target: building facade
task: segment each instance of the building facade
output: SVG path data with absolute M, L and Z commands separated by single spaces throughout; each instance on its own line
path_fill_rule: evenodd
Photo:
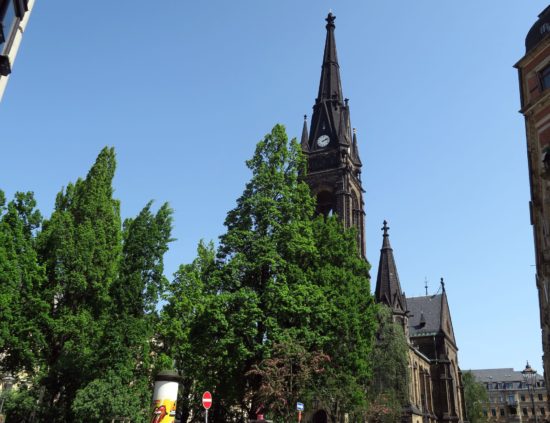
M 550 86 L 550 5 L 540 14 L 539 18 L 530 30 L 526 38 L 526 55 L 514 66 L 518 69 L 520 87 L 521 111 L 525 119 L 530 189 L 531 193 L 530 210 L 530 219 L 533 227 L 536 261 L 536 284 L 538 291 L 540 311 L 540 322 L 542 334 L 543 357 L 546 382 L 548 386 L 550 374 L 550 310 L 549 306 L 550 270 Z
M 19 47 L 34 4 L 34 0 L 0 0 L 0 100 L 1 102 Z
M 537 423 L 542 423 L 548 420 L 550 416 L 548 408 L 548 396 L 544 379 L 541 375 L 536 374 L 536 383 L 533 390 L 525 383 L 522 372 L 509 368 L 499 368 L 497 369 L 483 369 L 470 371 L 478 382 L 483 384 L 487 391 L 489 401 L 483 405 L 483 414 L 490 422 L 503 423 L 534 423 L 536 418 Z M 533 402 L 529 395 L 533 392 Z
M 394 320 L 400 323 L 407 337 L 409 345 L 409 400 L 404 409 L 403 421 L 413 423 L 428 423 L 463 422 L 465 414 L 460 370 L 458 364 L 458 350 L 452 327 L 451 317 L 443 281 L 439 292 L 435 295 L 407 299 L 401 289 L 386 222 L 384 222 L 382 246 L 375 293 L 376 300 L 389 306 L 393 312 Z M 307 181 L 317 201 L 317 212 L 326 215 L 335 213 L 346 227 L 355 227 L 357 231 L 357 243 L 360 254 L 366 259 L 364 192 L 361 179 L 362 162 L 359 156 L 357 135 L 351 124 L 349 101 L 343 95 L 335 38 L 335 16 L 329 13 L 326 26 L 327 31 L 318 94 L 314 104 L 309 131 L 306 119 L 304 123 L 301 141 L 302 149 L 308 160 L 308 170 Z M 311 415 L 312 423 L 326 423 L 328 416 L 321 409 Z

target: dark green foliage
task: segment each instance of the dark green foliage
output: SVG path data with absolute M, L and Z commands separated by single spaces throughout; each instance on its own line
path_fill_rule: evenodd
M 408 356 L 409 346 L 402 326 L 393 321 L 392 312 L 390 308 L 382 304 L 377 304 L 377 319 L 379 323 L 377 334 L 377 341 L 370 356 L 370 362 L 375 363 L 373 377 L 369 385 L 367 398 L 369 403 L 367 416 L 370 421 L 389 423 L 400 422 L 402 410 L 408 399 L 409 376 L 408 371 Z
M 170 239 L 172 212 L 166 203 L 154 214 L 149 203 L 135 219 L 127 219 L 122 230 L 118 201 L 113 198 L 112 182 L 116 166 L 114 149 L 104 148 L 84 180 L 80 179 L 57 195 L 54 213 L 44 224 L 35 242 L 34 234 L 41 217 L 34 210 L 32 195 L 18 194 L 15 201 L 8 206 L 0 223 L 0 238 L 5 237 L 7 241 L 0 243 L 0 280 L 11 288 L 0 299 L 3 303 L 15 304 L 16 294 L 25 294 L 26 305 L 36 303 L 32 316 L 21 319 L 17 307 L 1 307 L 0 312 L 5 315 L 0 324 L 0 346 L 5 354 L 2 363 L 5 368 L 16 370 L 25 367 L 33 383 L 29 395 L 35 399 L 33 407 L 38 421 L 59 422 L 80 421 L 93 422 L 122 415 L 140 422 L 146 417 L 151 395 L 151 380 L 155 357 L 151 346 L 158 321 L 156 306 L 166 285 L 162 259 Z M 39 299 L 26 294 L 25 286 Z M 19 319 L 27 325 L 16 324 Z M 10 330 L 3 329 L 4 321 Z M 21 356 L 26 351 L 29 357 Z
M 42 290 L 45 280 L 44 268 L 39 264 L 35 250 L 35 230 L 41 223 L 40 213 L 35 209 L 36 203 L 32 193 L 15 193 L 15 199 L 6 206 L 4 194 L 0 190 L 0 371 L 16 373 L 22 370 L 33 371 L 35 367 L 40 365 L 40 352 L 46 343 L 43 331 L 43 325 L 47 320 L 48 305 L 42 296 Z
M 295 139 L 289 143 L 283 127 L 278 124 L 257 146 L 253 158 L 246 163 L 253 173 L 234 209 L 229 212 L 225 222 L 228 231 L 221 236 L 218 253 L 211 247 L 199 246 L 198 258 L 190 265 L 181 266 L 171 286 L 163 316 L 166 322 L 162 339 L 165 354 L 174 360 L 186 379 L 180 404 L 185 416 L 196 415 L 200 404 L 198 396 L 205 387 L 211 390 L 216 400 L 211 415 L 212 421 L 223 422 L 233 419 L 244 421 L 270 402 L 261 386 L 266 386 L 266 363 L 276 359 L 284 360 L 285 355 L 275 349 L 294 340 L 308 357 L 327 356 L 335 358 L 326 364 L 326 372 L 312 375 L 309 396 L 320 395 L 332 408 L 351 406 L 359 408 L 365 404 L 364 395 L 371 369 L 368 360 L 376 325 L 373 300 L 369 291 L 368 264 L 359 257 L 354 231 L 345 231 L 337 219 L 314 218 L 314 203 L 306 183 L 299 177 L 305 173 L 305 160 Z M 344 380 L 350 387 L 351 395 L 335 398 Z M 292 357 L 292 349 L 288 349 L 286 358 Z M 295 405 L 287 404 L 287 411 Z
M 111 287 L 111 302 L 108 311 L 110 320 L 103 334 L 100 348 L 97 352 L 97 367 L 106 371 L 101 373 L 79 390 L 72 406 L 76 421 L 89 422 L 99 422 L 106 418 L 131 417 L 134 422 L 146 421 L 151 397 L 151 372 L 155 363 L 152 345 L 158 320 L 156 309 L 160 296 L 166 285 L 166 280 L 163 274 L 163 257 L 170 241 L 172 211 L 166 203 L 153 215 L 150 202 L 135 219 L 127 219 L 124 224 L 122 258 L 118 277 Z
M 313 274 L 315 284 L 322 289 L 322 297 L 326 299 L 324 303 L 320 303 L 312 317 L 312 326 L 316 338 L 321 341 L 321 348 L 332 357 L 332 364 L 323 376 L 317 395 L 334 420 L 345 410 L 353 416 L 361 414 L 366 405 L 364 394 L 372 372 L 372 363 L 369 359 L 377 326 L 374 299 L 370 293 L 369 274 L 370 265 L 358 255 L 355 230 L 345 230 L 336 217 L 323 218 L 319 217 L 314 221 L 313 228 L 319 257 L 316 261 Z
M 40 255 L 46 267 L 47 276 L 46 295 L 51 308 L 47 336 L 50 344 L 44 354 L 47 370 L 43 383 L 46 389 L 44 403 L 48 421 L 73 421 L 73 417 L 70 408 L 78 389 L 84 386 L 96 376 L 99 370 L 96 366 L 96 352 L 100 350 L 103 333 L 109 322 L 110 288 L 117 277 L 121 254 L 121 227 L 118 201 L 112 198 L 112 181 L 115 169 L 114 149 L 104 148 L 86 178 L 68 186 L 57 196 L 55 210 L 49 220 L 44 222 L 42 231 L 38 239 Z
M 151 389 L 147 379 L 140 379 L 136 380 L 131 376 L 118 369 L 108 371 L 99 378 L 95 379 L 77 393 L 76 397 L 72 404 L 72 410 L 74 414 L 74 421 L 83 423 L 94 422 L 110 422 L 114 419 L 125 417 L 130 417 L 133 423 L 144 423 L 149 422 L 148 415 Z M 149 396 L 144 400 L 144 392 Z
M 462 374 L 462 381 L 464 389 L 464 397 L 467 420 L 471 423 L 484 423 L 488 421 L 487 417 L 483 415 L 483 405 L 489 402 L 487 391 L 482 383 L 477 382 L 474 376 L 471 372 L 467 371 Z
M 403 328 L 401 325 L 393 321 L 392 312 L 389 307 L 383 304 L 378 304 L 377 318 L 379 322 L 379 328 L 377 332 L 377 341 L 374 347 L 370 358 L 371 362 L 376 363 L 372 381 L 369 386 L 369 392 L 375 397 L 381 394 L 386 394 L 391 391 L 395 393 L 395 396 L 403 405 L 407 399 L 408 393 L 408 354 L 409 348 Z

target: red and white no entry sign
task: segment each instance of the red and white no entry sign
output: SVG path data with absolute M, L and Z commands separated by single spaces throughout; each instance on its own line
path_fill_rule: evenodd
M 202 397 L 202 404 L 203 406 L 207 411 L 210 407 L 211 409 L 212 401 L 212 396 L 210 392 L 209 391 L 205 391 Z

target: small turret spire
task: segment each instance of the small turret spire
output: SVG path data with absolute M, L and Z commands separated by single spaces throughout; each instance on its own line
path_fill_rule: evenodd
M 309 152 L 309 147 L 308 142 L 309 138 L 307 124 L 307 115 L 304 115 L 303 132 L 302 130 L 301 143 L 302 150 L 305 154 Z
M 383 233 L 383 242 L 380 255 L 375 293 L 376 301 L 388 305 L 394 312 L 401 313 L 406 313 L 407 309 L 406 301 L 401 289 L 399 278 L 393 253 L 389 239 L 389 229 L 388 222 L 384 220 L 382 229 Z
M 353 128 L 352 143 L 352 159 L 357 166 L 361 167 L 362 163 L 359 156 L 358 146 L 357 139 L 357 132 L 356 128 Z

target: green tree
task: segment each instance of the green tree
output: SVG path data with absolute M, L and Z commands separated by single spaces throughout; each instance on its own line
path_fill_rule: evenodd
M 376 336 L 377 341 L 370 356 L 370 362 L 375 363 L 373 377 L 369 385 L 367 398 L 369 403 L 367 416 L 369 421 L 390 423 L 401 421 L 402 410 L 408 399 L 409 376 L 408 371 L 408 356 L 409 346 L 402 326 L 393 321 L 392 312 L 390 308 L 382 304 L 377 305 L 377 318 L 379 325 Z
M 39 264 L 35 248 L 35 233 L 41 222 L 41 214 L 35 209 L 36 203 L 32 193 L 16 193 L 13 201 L 6 205 L 4 193 L 0 190 L 0 371 L 16 374 L 21 371 L 32 372 L 41 364 L 40 357 L 46 342 L 43 332 L 43 324 L 47 319 L 48 304 L 42 298 L 42 290 L 45 280 L 44 268 Z
M 477 382 L 474 376 L 471 372 L 467 371 L 462 374 L 462 381 L 464 388 L 464 396 L 467 420 L 472 423 L 483 423 L 487 422 L 487 418 L 483 415 L 483 405 L 489 402 L 487 392 L 483 384 Z
M 110 322 L 109 311 L 111 286 L 117 278 L 122 250 L 119 202 L 113 198 L 112 181 L 116 166 L 114 149 L 104 148 L 84 180 L 79 179 L 57 195 L 54 213 L 43 225 L 43 229 L 38 238 L 40 256 L 46 267 L 47 281 L 45 288 L 45 295 L 51 308 L 47 330 L 48 346 L 44 355 L 45 363 L 44 376 L 41 382 L 44 387 L 44 419 L 51 422 L 74 421 L 71 406 L 77 391 L 95 378 L 101 370 L 97 368 L 97 353 L 100 349 L 104 331 Z
M 158 321 L 157 306 L 167 282 L 163 274 L 163 257 L 168 248 L 172 225 L 172 211 L 166 203 L 153 215 L 149 202 L 135 219 L 127 219 L 124 223 L 122 258 L 118 277 L 111 286 L 111 298 L 108 328 L 104 331 L 97 357 L 97 367 L 106 371 L 79 390 L 72 406 L 77 421 L 88 422 L 99 422 L 106 418 L 129 417 L 136 423 L 147 421 L 151 392 L 152 370 L 155 364 L 152 343 Z
M 313 333 L 320 344 L 320 349 L 327 352 L 331 357 L 331 364 L 321 376 L 317 390 L 317 398 L 330 415 L 333 420 L 339 419 L 344 411 L 353 418 L 362 415 L 367 405 L 365 394 L 369 381 L 372 376 L 372 362 L 369 358 L 374 344 L 374 336 L 377 328 L 376 307 L 370 291 L 369 273 L 370 265 L 358 255 L 355 229 L 346 230 L 335 216 L 325 218 L 318 216 L 313 223 L 314 236 L 318 256 L 312 269 L 312 277 L 316 286 L 320 287 L 325 301 L 318 304 L 312 318 L 311 326 L 316 329 Z
M 197 415 L 200 411 L 200 388 L 212 389 L 212 381 L 207 379 L 202 370 L 207 367 L 203 361 L 204 355 L 200 350 L 210 348 L 208 344 L 198 345 L 195 335 L 191 333 L 192 329 L 196 331 L 201 329 L 197 326 L 198 317 L 202 316 L 207 306 L 207 300 L 213 297 L 207 295 L 206 288 L 217 267 L 215 260 L 215 251 L 212 243 L 205 245 L 202 241 L 197 248 L 197 258 L 190 264 L 180 266 L 164 297 L 166 303 L 162 310 L 158 331 L 161 347 L 159 365 L 167 367 L 174 362 L 179 370 L 182 378 L 179 388 L 178 410 L 182 415 L 182 421 L 187 421 L 192 416 Z M 212 366 L 220 365 L 217 360 Z M 205 337 L 201 337 L 201 341 L 207 341 Z M 226 356 L 219 357 L 220 361 Z
M 234 209 L 228 213 L 225 223 L 227 230 L 221 237 L 218 250 L 199 245 L 199 256 L 192 265 L 182 266 L 171 286 L 164 316 L 170 318 L 175 327 L 162 338 L 166 355 L 175 359 L 177 367 L 186 375 L 198 375 L 188 382 L 187 398 L 195 398 L 204 387 L 209 387 L 217 400 L 211 415 L 214 421 L 244 421 L 267 401 L 260 388 L 266 382 L 258 370 L 265 361 L 276 358 L 274 348 L 292 339 L 298 340 L 307 354 L 327 354 L 335 358 L 327 364 L 327 373 L 340 380 L 347 379 L 352 382 L 352 398 L 342 399 L 339 405 L 363 404 L 366 386 L 371 370 L 366 357 L 370 351 L 376 326 L 373 300 L 369 291 L 368 264 L 358 256 L 355 232 L 345 230 L 337 219 L 314 218 L 314 201 L 302 176 L 306 171 L 306 162 L 296 141 L 289 142 L 283 126 L 278 125 L 257 145 L 254 155 L 247 163 L 252 175 Z M 320 393 L 329 380 L 315 377 L 311 389 Z M 198 410 L 190 410 L 190 415 L 197 415 Z

